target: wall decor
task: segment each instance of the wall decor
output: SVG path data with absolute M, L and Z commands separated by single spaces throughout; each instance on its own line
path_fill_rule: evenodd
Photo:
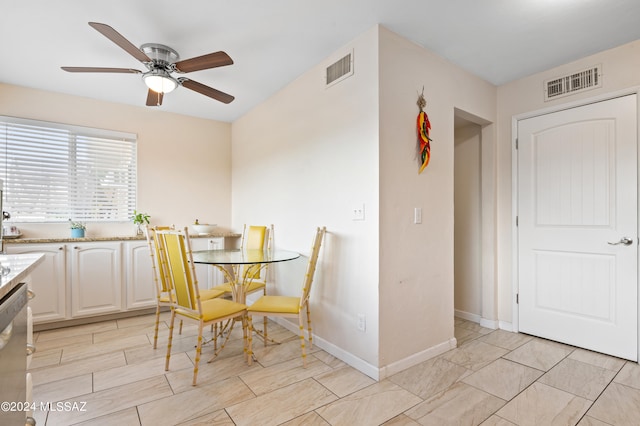
M 430 143 L 432 140 L 430 137 L 430 133 L 431 125 L 427 114 L 423 110 L 426 106 L 426 101 L 424 97 L 424 86 L 423 88 L 422 94 L 419 95 L 417 103 L 420 110 L 417 119 L 418 146 L 420 158 L 420 162 L 419 175 L 426 167 L 430 160 Z

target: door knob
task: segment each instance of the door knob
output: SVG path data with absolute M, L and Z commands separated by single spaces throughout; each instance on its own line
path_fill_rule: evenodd
M 618 245 L 622 244 L 626 246 L 631 245 L 633 242 L 633 240 L 627 237 L 623 237 L 617 242 L 608 242 L 609 245 Z

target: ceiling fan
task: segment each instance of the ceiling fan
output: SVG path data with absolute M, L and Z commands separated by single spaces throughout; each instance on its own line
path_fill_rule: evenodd
M 234 100 L 233 96 L 187 78 L 171 76 L 175 73 L 186 73 L 229 65 L 233 64 L 233 60 L 223 51 L 216 52 L 184 60 L 180 60 L 179 54 L 173 49 L 165 45 L 154 43 L 145 43 L 138 48 L 110 26 L 102 23 L 90 22 L 88 24 L 135 58 L 144 64 L 147 69 L 146 73 L 136 69 L 124 68 L 88 67 L 60 67 L 66 72 L 123 73 L 142 74 L 143 80 L 149 89 L 146 102 L 146 106 L 161 106 L 164 94 L 172 91 L 179 85 L 224 103 L 228 104 Z

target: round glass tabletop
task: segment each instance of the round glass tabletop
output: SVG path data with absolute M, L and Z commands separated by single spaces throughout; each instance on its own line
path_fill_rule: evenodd
M 219 249 L 217 250 L 205 250 L 193 251 L 192 254 L 194 263 L 203 264 L 232 265 L 260 264 L 271 263 L 293 260 L 301 256 L 297 252 L 282 250 L 259 250 Z

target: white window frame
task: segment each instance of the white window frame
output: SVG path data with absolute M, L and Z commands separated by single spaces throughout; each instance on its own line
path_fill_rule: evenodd
M 63 222 L 69 220 L 88 222 L 115 222 L 128 221 L 136 207 L 137 173 L 137 135 L 130 133 L 4 116 L 0 116 L 0 177 L 3 181 L 3 209 L 11 214 L 12 220 L 16 222 L 47 223 Z

